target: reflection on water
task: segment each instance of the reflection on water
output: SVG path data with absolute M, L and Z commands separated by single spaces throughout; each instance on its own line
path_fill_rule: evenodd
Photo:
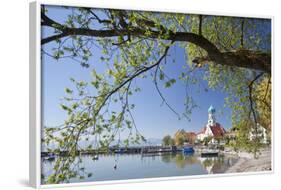
M 224 173 L 226 169 L 236 162 L 237 158 L 229 156 L 210 157 L 204 158 L 200 157 L 200 155 L 187 155 L 180 153 L 174 154 L 169 153 L 165 154 L 150 155 L 132 154 L 110 155 L 100 155 L 98 160 L 93 159 L 93 156 L 87 155 L 80 156 L 77 160 L 81 160 L 80 167 L 82 167 L 85 174 L 85 178 L 75 177 L 66 182 L 86 182 L 93 181 L 116 180 L 132 179 L 145 178 L 160 177 L 183 176 L 206 174 Z M 45 181 L 47 177 L 53 173 L 52 169 L 55 161 L 42 160 L 42 171 L 43 181 Z M 91 173 L 91 175 L 86 175 L 87 173 Z
M 215 157 L 201 157 L 197 155 L 174 154 L 173 154 L 169 154 L 165 155 L 162 155 L 162 161 L 166 163 L 173 162 L 175 163 L 178 168 L 182 168 L 183 169 L 188 165 L 201 164 L 208 174 L 223 173 L 231 166 L 237 161 L 237 158 L 228 156 L 228 157 L 223 156 L 223 155 Z

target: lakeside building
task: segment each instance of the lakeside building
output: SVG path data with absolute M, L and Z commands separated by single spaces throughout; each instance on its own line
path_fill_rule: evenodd
M 175 134 L 175 136 L 174 134 L 175 144 L 178 146 L 184 144 L 194 144 L 196 140 L 196 133 L 192 132 L 186 132 L 184 129 L 180 129 L 182 130 L 178 130 Z
M 198 133 L 197 134 L 197 139 L 198 141 L 202 141 L 206 138 L 211 138 L 211 143 L 217 143 L 218 141 L 217 139 L 223 138 L 226 132 L 226 131 L 220 123 L 216 122 L 215 113 L 216 112 L 215 108 L 211 105 L 208 110 L 208 121 L 205 127 Z
M 186 132 L 185 136 L 186 135 L 187 142 L 190 144 L 194 144 L 196 140 L 197 136 L 196 133 L 192 132 Z
M 248 139 L 251 141 L 252 141 L 257 138 L 259 139 L 260 143 L 264 144 L 268 144 L 270 138 L 268 134 L 268 129 L 264 128 L 263 126 L 258 123 L 257 124 L 257 129 L 256 129 L 253 127 L 251 127 L 251 128 L 248 135 Z M 231 130 L 226 132 L 224 135 L 230 141 L 235 141 L 237 137 L 238 130 L 236 128 L 232 128 Z
M 267 138 L 268 140 L 266 129 L 263 127 L 258 123 L 257 125 L 257 129 L 253 128 L 251 130 L 249 134 L 249 137 L 250 141 L 254 140 L 255 138 L 259 138 L 261 143 L 265 144 L 268 143 Z

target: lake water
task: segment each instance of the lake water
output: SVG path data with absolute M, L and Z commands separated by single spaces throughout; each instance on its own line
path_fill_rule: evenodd
M 161 177 L 184 176 L 189 176 L 207 174 L 223 173 L 238 160 L 237 158 L 232 156 L 224 156 L 203 158 L 199 155 L 185 155 L 181 153 L 174 154 L 168 153 L 169 154 L 153 155 L 129 154 L 113 155 L 99 155 L 99 160 L 93 160 L 93 156 L 89 155 L 84 155 L 80 156 L 81 161 L 80 167 L 84 167 L 83 172 L 86 176 L 81 179 L 77 177 L 69 179 L 69 182 L 88 182 L 112 180 L 123 180 L 128 179 L 149 178 Z M 42 173 L 44 177 L 43 182 L 53 171 L 52 169 L 55 161 L 42 160 Z M 86 175 L 87 173 L 91 173 L 91 175 Z

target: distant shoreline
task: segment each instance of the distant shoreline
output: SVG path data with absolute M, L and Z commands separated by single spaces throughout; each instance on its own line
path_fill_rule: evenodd
M 254 158 L 253 155 L 245 152 L 241 152 L 237 153 L 238 155 L 238 160 L 234 165 L 227 169 L 225 173 L 233 173 L 250 172 L 269 171 L 273 170 L 272 169 L 271 153 L 271 149 L 270 147 L 268 148 L 262 149 L 260 153 L 261 153 L 257 159 Z

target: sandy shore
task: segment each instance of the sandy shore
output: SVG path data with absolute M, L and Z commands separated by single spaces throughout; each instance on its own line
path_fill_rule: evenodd
M 261 150 L 261 153 L 257 159 L 254 158 L 252 154 L 247 153 L 243 152 L 238 153 L 239 158 L 237 162 L 226 171 L 226 173 L 248 172 L 265 171 L 270 171 L 272 167 L 271 158 L 271 150 L 270 148 L 266 148 L 266 149 Z

